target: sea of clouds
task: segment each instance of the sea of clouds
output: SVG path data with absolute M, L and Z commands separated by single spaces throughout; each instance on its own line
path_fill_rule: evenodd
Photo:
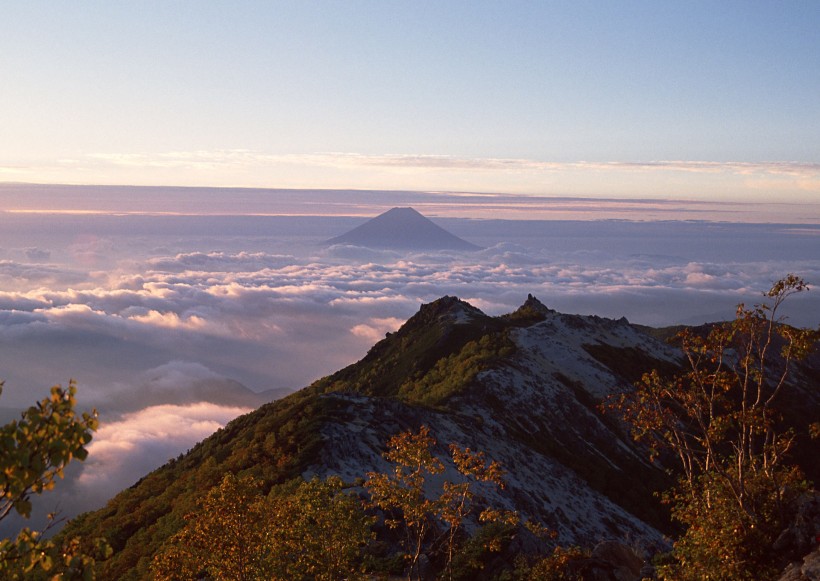
M 454 294 L 493 316 L 514 310 L 531 293 L 558 311 L 621 318 L 648 325 L 694 324 L 730 318 L 738 301 L 756 302 L 771 282 L 792 271 L 820 285 L 820 227 L 813 225 L 751 224 L 697 221 L 520 221 L 443 218 L 436 222 L 483 249 L 476 252 L 402 252 L 350 246 L 326 246 L 322 242 L 363 222 L 365 218 L 337 217 L 123 215 L 103 214 L 0 213 L 0 376 L 5 382 L 0 419 L 7 421 L 57 383 L 78 380 L 80 409 L 96 407 L 102 420 L 85 463 L 73 467 L 64 485 L 40 504 L 50 512 L 56 503 L 69 516 L 94 507 L 244 412 L 360 359 L 374 343 L 399 327 L 423 303 Z M 820 291 L 812 291 L 788 305 L 791 323 L 816 327 Z

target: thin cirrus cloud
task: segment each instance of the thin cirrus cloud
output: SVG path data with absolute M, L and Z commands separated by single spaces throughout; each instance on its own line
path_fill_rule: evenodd
M 250 150 L 204 150 L 188 152 L 178 151 L 151 154 L 147 153 L 107 153 L 89 154 L 87 158 L 114 165 L 148 167 L 190 168 L 259 167 L 282 164 L 324 166 L 341 168 L 375 166 L 428 169 L 446 168 L 451 169 L 545 171 L 590 170 L 661 171 L 676 171 L 698 173 L 732 173 L 744 175 L 763 174 L 815 177 L 820 177 L 820 163 L 777 161 L 762 162 L 662 160 L 641 162 L 597 161 L 556 162 L 517 158 L 474 158 L 445 155 L 415 154 L 396 154 L 368 155 L 355 153 L 327 152 L 308 154 L 267 154 Z
M 820 164 L 783 160 L 759 161 L 648 160 L 644 161 L 602 160 L 555 161 L 520 158 L 475 158 L 463 156 L 420 154 L 368 154 L 341 152 L 294 154 L 268 153 L 245 149 L 152 152 L 103 152 L 51 163 L 46 167 L 7 167 L 4 171 L 17 180 L 83 183 L 267 187 L 274 182 L 278 187 L 315 188 L 398 189 L 479 192 L 506 192 L 533 195 L 594 196 L 608 198 L 676 198 L 711 200 L 771 200 L 772 191 L 789 200 L 811 201 L 820 191 Z
M 151 231 L 164 230 L 169 222 L 178 217 L 245 216 L 244 226 L 229 222 L 175 222 L 182 235 L 212 238 L 221 234 L 246 235 L 254 231 L 264 236 L 272 226 L 281 236 L 291 233 L 294 237 L 318 235 L 321 228 L 311 221 L 313 217 L 370 217 L 396 206 L 411 206 L 428 216 L 483 219 L 550 220 L 698 220 L 808 224 L 820 222 L 820 205 L 812 194 L 811 178 L 775 175 L 788 171 L 774 168 L 766 177 L 739 174 L 730 180 L 707 164 L 700 174 L 690 167 L 689 175 L 717 182 L 700 184 L 695 190 L 701 198 L 695 200 L 679 171 L 670 176 L 653 175 L 652 171 L 633 172 L 637 181 L 630 184 L 628 179 L 610 180 L 606 171 L 579 172 L 566 187 L 583 190 L 593 177 L 623 190 L 626 195 L 616 196 L 613 191 L 602 190 L 608 197 L 569 194 L 543 195 L 554 189 L 546 186 L 539 194 L 479 193 L 468 188 L 459 193 L 435 189 L 410 191 L 400 189 L 401 180 L 389 183 L 389 190 L 327 189 L 306 191 L 297 189 L 140 186 L 83 186 L 19 184 L 0 184 L 0 203 L 7 211 L 0 218 L 4 231 L 40 232 L 43 216 L 61 215 L 62 223 L 48 225 L 56 232 L 42 232 L 42 237 L 74 236 L 64 247 L 49 246 L 40 238 L 25 248 L 8 249 L 6 258 L 29 262 L 32 247 L 43 252 L 59 252 L 49 259 L 59 263 L 67 252 L 83 266 L 110 269 L 115 264 L 105 262 L 111 251 L 109 238 L 87 232 L 93 218 L 142 216 L 143 226 Z M 799 182 L 807 184 L 808 199 L 790 196 L 787 191 Z M 202 248 L 192 248 L 190 260 L 218 260 L 218 256 L 205 256 Z M 539 183 L 515 172 L 496 172 L 533 184 Z M 493 191 L 493 171 L 482 177 L 483 187 Z M 292 245 L 283 245 L 277 250 L 285 259 L 293 253 Z M 708 195 L 715 183 L 723 191 L 722 197 Z M 108 228 L 115 234 L 125 225 L 108 222 Z M 274 224 L 259 222 L 274 215 L 280 219 Z M 734 180 L 745 181 L 741 189 Z M 42 254 L 33 256 L 43 264 Z M 751 171 L 744 166 L 737 171 Z

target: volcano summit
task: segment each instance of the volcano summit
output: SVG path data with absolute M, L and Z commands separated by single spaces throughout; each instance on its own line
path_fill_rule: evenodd
M 461 250 L 470 251 L 479 250 L 480 247 L 466 241 L 445 230 L 412 208 L 393 208 L 346 233 L 325 242 L 329 245 L 344 244 L 374 248 L 409 250 Z

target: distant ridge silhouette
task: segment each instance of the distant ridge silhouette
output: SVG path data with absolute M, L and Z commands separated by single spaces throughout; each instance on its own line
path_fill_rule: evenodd
M 414 209 L 408 208 L 393 208 L 342 235 L 326 241 L 327 245 L 346 244 L 376 248 L 411 250 L 477 250 L 481 248 L 454 235 L 437 225 Z

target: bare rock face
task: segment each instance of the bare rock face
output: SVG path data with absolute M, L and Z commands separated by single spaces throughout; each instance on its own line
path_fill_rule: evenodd
M 604 541 L 596 546 L 592 553 L 592 557 L 599 560 L 610 567 L 609 571 L 612 579 L 619 581 L 630 581 L 640 579 L 641 571 L 644 565 L 644 560 L 630 547 L 622 543 L 615 541 Z
M 617 541 L 604 541 L 595 546 L 590 556 L 575 560 L 568 565 L 567 578 L 580 579 L 587 581 L 639 581 L 644 578 L 645 562 L 630 546 Z
M 525 519 L 542 523 L 557 534 L 557 542 L 566 545 L 592 546 L 605 539 L 633 538 L 659 549 L 665 547 L 663 515 L 644 499 L 668 485 L 664 471 L 648 462 L 642 451 L 634 447 L 628 435 L 607 422 L 597 404 L 628 381 L 625 362 L 632 361 L 638 370 L 675 363 L 678 352 L 621 321 L 556 313 L 531 296 L 514 314 L 493 318 L 455 297 L 447 296 L 425 305 L 402 328 L 374 346 L 363 361 L 327 378 L 321 385 L 334 386 L 322 399 L 336 410 L 319 430 L 323 444 L 319 456 L 302 476 L 336 474 L 349 481 L 370 471 L 390 471 L 390 465 L 381 456 L 389 436 L 414 426 L 427 425 L 441 445 L 436 452 L 447 465 L 447 444 L 453 442 L 482 451 L 507 469 L 504 491 L 485 490 L 489 504 L 518 512 Z M 391 398 L 408 376 L 427 390 L 414 392 L 419 398 L 436 391 L 438 383 L 423 383 L 430 369 L 444 369 L 435 362 L 449 356 L 447 369 L 461 368 L 460 352 L 468 353 L 479 345 L 484 349 L 506 349 L 506 353 L 450 394 L 445 401 L 417 407 L 409 397 Z M 391 383 L 384 379 L 394 375 L 399 378 Z M 405 365 L 399 377 L 394 370 Z M 496 343 L 483 341 L 494 336 Z
M 778 581 L 820 581 L 820 546 L 803 558 L 803 562 L 795 562 L 789 565 L 780 577 Z
M 820 539 L 820 492 L 815 491 L 804 496 L 800 501 L 797 509 L 797 513 L 790 527 L 783 531 L 775 543 L 774 549 L 794 556 L 794 560 L 784 571 L 779 581 L 820 581 L 820 547 L 818 543 Z

